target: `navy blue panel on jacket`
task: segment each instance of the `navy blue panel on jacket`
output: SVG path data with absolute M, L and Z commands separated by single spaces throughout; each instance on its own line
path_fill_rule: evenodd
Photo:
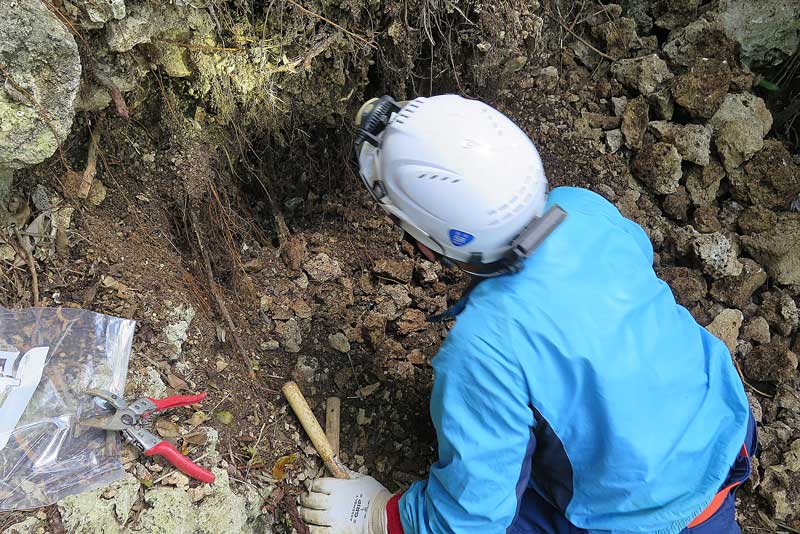
M 433 363 L 435 374 L 431 413 L 439 439 L 439 461 L 432 466 L 429 479 L 413 484 L 400 501 L 401 519 L 406 533 L 503 534 L 518 514 L 523 486 L 535 490 L 578 527 L 594 533 L 678 533 L 707 506 L 724 481 L 744 440 L 749 414 L 746 396 L 725 345 L 696 323 L 686 309 L 677 305 L 668 286 L 656 277 L 652 267 L 653 252 L 646 234 L 602 197 L 580 188 L 557 188 L 548 199 L 567 211 L 568 217 L 526 263 L 521 273 L 487 280 L 476 287 Z

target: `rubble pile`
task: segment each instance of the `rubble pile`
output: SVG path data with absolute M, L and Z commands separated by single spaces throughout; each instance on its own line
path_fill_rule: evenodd
M 605 141 L 597 150 L 626 159 L 631 175 L 623 190 L 610 191 L 604 184 L 596 187 L 646 228 L 656 248 L 656 267 L 682 304 L 713 333 L 725 341 L 743 371 L 754 410 L 761 425 L 759 433 L 764 451 L 751 489 L 768 502 L 775 520 L 789 524 L 800 517 L 800 463 L 800 402 L 797 395 L 800 336 L 797 304 L 800 300 L 800 214 L 795 210 L 800 193 L 800 158 L 790 153 L 781 142 L 767 138 L 773 119 L 763 100 L 752 93 L 753 73 L 739 60 L 737 47 L 717 13 L 699 8 L 699 2 L 644 3 L 628 14 L 606 6 L 606 19 L 590 20 L 594 51 L 579 41 L 572 46 L 576 60 L 588 69 L 607 70 L 611 85 L 611 98 L 602 100 L 606 108 L 581 115 L 594 130 L 581 132 L 582 138 Z M 660 47 L 654 33 L 667 34 Z M 597 52 L 617 59 L 611 63 Z

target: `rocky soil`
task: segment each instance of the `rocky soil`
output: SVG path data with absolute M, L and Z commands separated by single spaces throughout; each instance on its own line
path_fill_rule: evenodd
M 771 25 L 744 35 L 740 21 L 749 8 L 738 3 L 685 0 L 617 4 L 436 2 L 194 2 L 9 0 L 1 6 L 0 37 L 0 175 L 15 177 L 4 205 L 2 304 L 82 307 L 138 320 L 128 380 L 129 395 L 208 391 L 202 411 L 178 410 L 156 422 L 156 430 L 218 475 L 213 487 L 201 486 L 126 447 L 123 462 L 129 475 L 112 486 L 66 499 L 44 510 L 0 515 L 2 532 L 303 532 L 292 503 L 304 480 L 320 473 L 320 462 L 278 392 L 284 380 L 297 379 L 321 419 L 327 395 L 343 398 L 342 457 L 351 468 L 372 474 L 396 491 L 424 475 L 435 454 L 435 438 L 427 413 L 432 358 L 448 327 L 425 322 L 457 299 L 466 282 L 460 273 L 423 260 L 374 206 L 349 164 L 352 115 L 364 98 L 389 92 L 398 98 L 453 90 L 485 99 L 515 119 L 537 143 L 552 184 L 587 187 L 605 196 L 646 230 L 656 250 L 655 268 L 697 320 L 726 342 L 741 372 L 757 419 L 762 450 L 752 479 L 739 492 L 741 522 L 746 532 L 800 530 L 800 190 L 800 158 L 772 135 L 773 115 L 755 88 L 754 68 L 784 60 L 798 45 L 786 14 L 797 10 L 792 2 L 776 3 Z

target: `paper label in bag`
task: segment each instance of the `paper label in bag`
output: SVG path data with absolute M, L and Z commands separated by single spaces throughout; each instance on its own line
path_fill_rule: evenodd
M 0 351 L 0 362 L 4 362 L 0 372 L 0 426 L 0 451 L 4 448 L 17 425 L 38 386 L 42 376 L 49 347 L 38 347 L 30 350 L 20 357 L 20 352 Z

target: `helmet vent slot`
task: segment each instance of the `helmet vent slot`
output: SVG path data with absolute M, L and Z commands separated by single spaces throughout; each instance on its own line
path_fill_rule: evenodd
M 453 178 L 452 176 L 446 175 L 431 174 L 425 173 L 421 173 L 417 175 L 417 179 L 427 179 L 432 181 L 437 179 L 442 182 L 451 183 L 453 184 L 461 182 L 461 178 Z

